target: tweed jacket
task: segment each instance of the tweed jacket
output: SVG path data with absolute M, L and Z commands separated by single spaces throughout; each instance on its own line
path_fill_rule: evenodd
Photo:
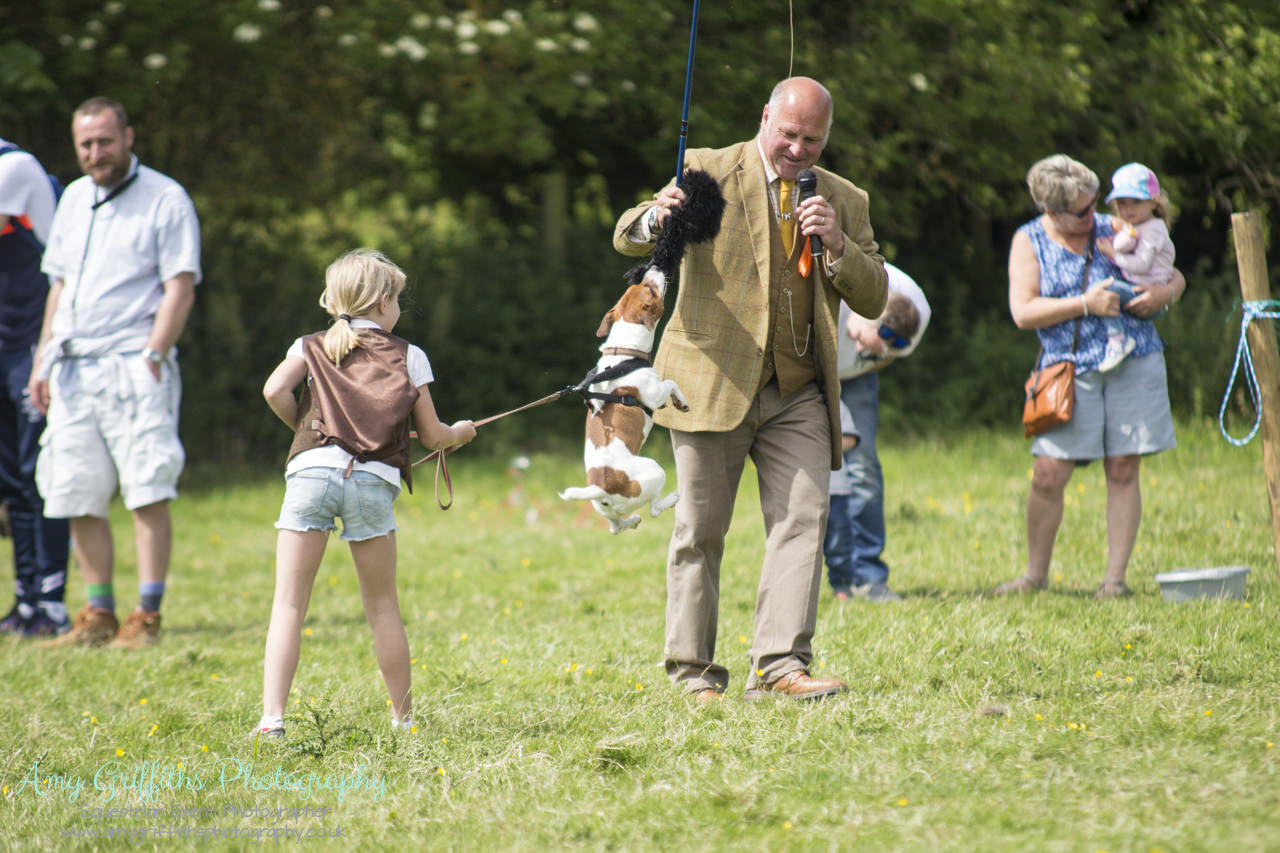
M 654 366 L 659 375 L 676 381 L 690 405 L 684 414 L 668 407 L 655 412 L 654 421 L 665 427 L 682 431 L 728 431 L 740 425 L 755 397 L 764 366 L 769 323 L 769 286 L 771 270 L 786 260 L 771 256 L 771 236 L 777 222 L 770 205 L 765 171 L 755 138 L 723 149 L 695 149 L 687 152 L 686 167 L 706 171 L 718 180 L 726 203 L 719 236 L 709 243 L 687 247 L 674 307 L 663 332 Z M 841 298 L 862 316 L 878 317 L 886 304 L 887 278 L 869 220 L 868 194 L 827 169 L 816 168 L 817 190 L 835 209 L 846 243 L 838 274 L 828 277 L 825 263 L 814 264 L 813 326 L 816 340 L 815 359 L 828 410 L 834 471 L 841 465 L 836 321 Z M 623 213 L 615 227 L 614 248 L 631 257 L 648 254 L 654 246 L 635 243 L 626 236 L 629 229 L 655 204 L 651 199 Z

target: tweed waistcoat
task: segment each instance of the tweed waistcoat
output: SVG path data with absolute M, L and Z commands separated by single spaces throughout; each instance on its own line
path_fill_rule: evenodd
M 772 230 L 770 243 L 769 296 L 769 317 L 765 358 L 759 387 L 763 388 L 770 378 L 776 376 L 780 393 L 784 398 L 816 378 L 814 334 L 812 329 L 813 307 L 813 287 L 810 280 L 800 276 L 796 268 L 801 251 L 809 251 L 808 239 L 802 239 L 799 231 L 790 257 L 784 260 L 784 251 L 779 228 Z

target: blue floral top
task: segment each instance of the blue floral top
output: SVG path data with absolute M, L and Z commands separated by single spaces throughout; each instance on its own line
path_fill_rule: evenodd
M 1040 268 L 1040 295 L 1047 297 L 1061 298 L 1080 295 L 1085 257 L 1066 249 L 1049 238 L 1041 219 L 1037 218 L 1018 229 L 1030 238 Z M 1079 372 L 1095 369 L 1102 360 L 1108 336 L 1101 318 L 1090 316 L 1081 319 L 1079 342 L 1073 359 L 1071 347 L 1075 323 L 1074 319 L 1036 330 L 1044 350 L 1042 364 L 1046 365 L 1074 359 Z M 1131 356 L 1140 356 L 1163 350 L 1163 343 L 1151 321 L 1121 311 L 1120 316 L 1125 332 L 1137 342 Z M 1089 273 L 1090 285 L 1110 276 L 1123 279 L 1123 272 L 1095 247 L 1093 263 Z M 1110 215 L 1095 215 L 1096 237 L 1108 237 L 1113 235 Z

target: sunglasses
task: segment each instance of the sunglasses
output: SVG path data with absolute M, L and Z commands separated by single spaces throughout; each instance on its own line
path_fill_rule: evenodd
M 1073 217 L 1077 219 L 1082 219 L 1093 212 L 1096 206 L 1098 195 L 1095 193 L 1086 206 L 1078 211 L 1072 211 L 1068 210 L 1060 211 L 1060 215 L 1065 215 Z
M 910 346 L 910 340 L 900 336 L 886 325 L 882 323 L 879 327 L 878 332 L 879 337 L 889 343 L 889 346 L 895 349 L 903 349 Z

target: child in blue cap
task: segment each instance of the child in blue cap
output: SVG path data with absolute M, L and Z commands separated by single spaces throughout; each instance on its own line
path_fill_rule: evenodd
M 1107 289 L 1120 295 L 1122 307 L 1137 294 L 1132 285 L 1167 285 L 1172 273 L 1175 251 L 1168 229 L 1169 203 L 1154 172 L 1141 163 L 1133 162 L 1120 167 L 1112 176 L 1112 190 L 1106 199 L 1115 215 L 1113 222 L 1114 238 L 1099 238 L 1097 247 L 1123 271 L 1125 279 L 1111 284 Z M 1135 340 L 1125 333 L 1120 317 L 1103 318 L 1108 337 L 1104 358 L 1097 368 L 1101 372 L 1108 371 L 1119 365 L 1135 346 Z M 1163 310 L 1151 319 L 1163 315 Z

